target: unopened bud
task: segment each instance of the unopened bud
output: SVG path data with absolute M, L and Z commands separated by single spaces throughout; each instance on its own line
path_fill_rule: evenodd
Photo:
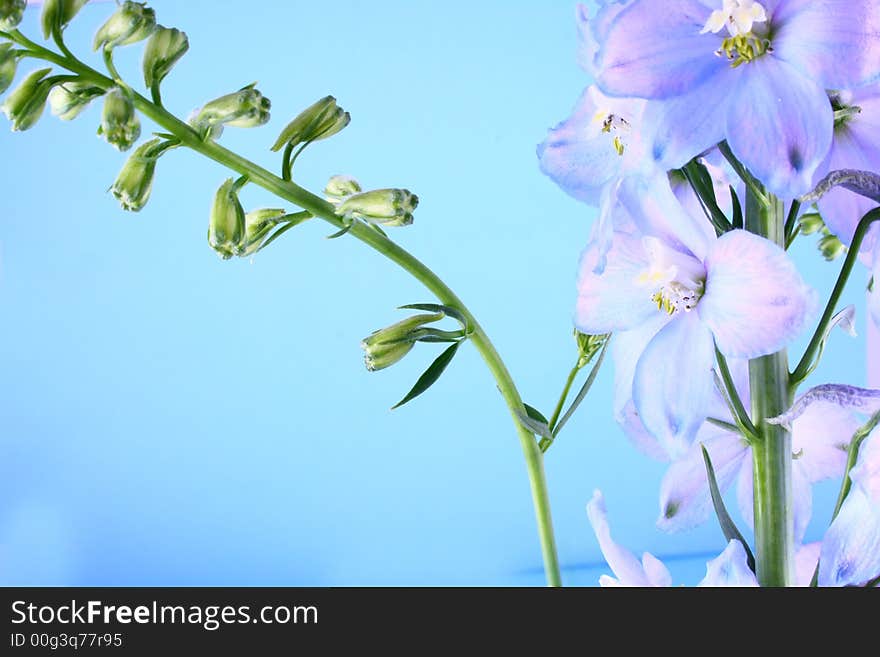
M 0 30 L 7 31 L 13 29 L 21 22 L 25 8 L 27 4 L 27 0 L 0 0 Z
M 190 123 L 206 137 L 215 138 L 219 136 L 224 125 L 236 127 L 258 127 L 268 122 L 270 115 L 271 102 L 258 91 L 253 83 L 234 93 L 225 95 L 208 103 L 195 113 Z
M 208 235 L 209 244 L 224 260 L 236 255 L 241 255 L 246 247 L 246 220 L 244 211 L 238 197 L 238 187 L 232 179 L 228 179 L 217 191 L 211 211 Z
M 50 67 L 32 72 L 8 96 L 0 108 L 11 122 L 13 131 L 23 131 L 33 127 L 39 119 L 43 112 L 49 92 L 52 86 L 51 80 L 43 80 L 50 71 Z
M 14 79 L 17 69 L 18 55 L 15 51 L 10 43 L 2 43 L 0 46 L 0 93 L 5 92 L 9 87 Z
M 844 255 L 848 249 L 836 236 L 829 234 L 821 238 L 818 243 L 818 247 L 824 258 L 828 261 L 832 261 Z
M 77 117 L 89 104 L 92 100 L 104 94 L 104 90 L 85 82 L 73 81 L 63 83 L 53 87 L 49 94 L 48 100 L 52 113 L 62 120 L 71 120 Z
M 159 149 L 161 139 L 152 139 L 140 145 L 131 155 L 125 163 L 110 190 L 125 211 L 139 212 L 146 204 L 151 194 L 157 160 L 161 153 Z
M 609 338 L 609 334 L 593 335 L 584 334 L 575 329 L 575 337 L 579 351 L 578 370 L 589 364 L 595 356 L 602 348 Z
M 150 36 L 156 27 L 156 18 L 155 11 L 151 8 L 146 7 L 146 3 L 140 3 L 126 0 L 117 10 L 101 27 L 96 34 L 93 45 L 95 51 L 102 47 L 106 49 L 132 44 L 140 41 Z
M 271 232 L 278 224 L 280 218 L 286 215 L 285 209 L 259 209 L 254 211 L 248 212 L 245 216 L 245 239 L 246 245 L 240 256 L 245 257 L 252 255 L 258 251 Z
M 326 200 L 334 205 L 337 205 L 346 198 L 363 190 L 357 180 L 350 176 L 340 175 L 336 175 L 330 178 L 324 190 Z
M 385 328 L 376 331 L 362 341 L 361 345 L 365 353 L 365 363 L 368 370 L 375 371 L 386 368 L 400 361 L 412 348 L 419 334 L 418 330 L 424 325 L 442 320 L 446 316 L 443 312 L 417 315 L 410 317 Z
M 271 150 L 276 152 L 289 144 L 295 146 L 299 144 L 312 142 L 325 139 L 338 133 L 350 123 L 350 114 L 338 106 L 333 96 L 327 96 L 318 101 L 302 112 L 289 123 L 281 133 Z
M 98 131 L 98 135 L 103 135 L 107 142 L 115 147 L 120 151 L 127 151 L 140 136 L 141 128 L 131 97 L 119 87 L 115 87 L 106 94 L 102 115 L 101 125 Z
M 418 197 L 405 189 L 378 189 L 354 194 L 344 199 L 337 208 L 336 213 L 341 216 L 348 218 L 357 218 L 371 223 L 394 227 L 408 225 L 413 222 L 413 212 L 418 204 Z
M 64 30 L 88 0 L 45 0 L 43 3 L 43 10 L 41 16 L 41 25 L 44 38 L 48 39 L 51 35 L 56 24 L 60 30 Z
M 143 70 L 146 87 L 150 89 L 159 84 L 165 78 L 176 63 L 187 51 L 189 47 L 187 35 L 178 29 L 158 26 L 146 45 L 143 58 Z
M 803 214 L 799 220 L 801 234 L 807 236 L 817 233 L 825 228 L 825 224 L 820 214 L 812 212 L 814 213 Z

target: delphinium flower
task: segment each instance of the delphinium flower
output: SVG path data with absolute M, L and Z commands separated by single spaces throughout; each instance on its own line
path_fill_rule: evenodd
M 649 103 L 645 119 L 653 138 L 654 155 L 669 169 L 680 167 L 695 156 L 726 139 L 734 155 L 773 193 L 791 199 L 809 191 L 815 174 L 830 149 L 834 117 L 825 89 L 853 88 L 880 75 L 880 4 L 872 0 L 827 0 L 819 3 L 800 0 L 716 0 L 634 0 L 619 12 L 608 27 L 597 56 L 597 84 L 606 95 L 664 101 Z
M 670 455 L 678 456 L 685 452 L 703 421 L 714 395 L 715 348 L 729 358 L 752 359 L 781 349 L 801 331 L 815 306 L 814 295 L 783 250 L 770 241 L 742 230 L 734 230 L 716 238 L 707 220 L 697 224 L 674 197 L 667 182 L 666 187 L 657 186 L 641 201 L 641 221 L 652 226 L 650 233 L 620 227 L 614 232 L 605 270 L 597 274 L 595 264 L 601 253 L 593 242 L 581 257 L 575 323 L 580 331 L 590 334 L 616 333 L 614 340 L 630 341 L 629 348 L 618 368 L 633 370 L 631 396 L 639 418 Z
M 875 279 L 874 277 L 875 284 L 873 292 L 872 291 L 875 316 L 868 322 L 867 339 L 867 378 L 868 386 L 875 388 L 880 388 L 880 303 L 878 287 L 880 280 L 878 268 L 874 271 Z M 880 254 L 878 254 L 876 262 L 880 262 Z

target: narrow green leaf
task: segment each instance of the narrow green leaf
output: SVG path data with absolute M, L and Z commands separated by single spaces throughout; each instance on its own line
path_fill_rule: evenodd
M 595 363 L 592 368 L 584 384 L 576 397 L 573 401 L 568 409 L 553 429 L 552 437 L 557 436 L 576 410 L 586 397 L 594 382 L 603 363 L 607 350 L 610 339 L 607 339 L 604 344 Z
M 736 229 L 744 229 L 744 215 L 740 201 L 734 187 L 731 185 L 729 188 L 730 190 L 733 213 L 733 227 Z
M 523 403 L 529 417 L 539 422 L 542 422 L 549 425 L 549 422 L 545 416 L 538 410 L 534 407 L 528 404 Z
M 727 541 L 736 540 L 740 542 L 746 551 L 748 564 L 749 567 L 754 573 L 755 569 L 755 558 L 746 540 L 738 529 L 727 511 L 720 491 L 718 485 L 711 459 L 704 445 L 700 444 L 706 468 L 711 497 L 716 514 L 723 533 Z
M 432 386 L 440 377 L 455 355 L 461 343 L 456 342 L 443 352 L 428 368 L 421 376 L 411 390 L 403 399 L 393 406 L 391 410 L 395 410 L 420 395 Z
M 326 239 L 336 239 L 343 236 L 349 232 L 354 225 L 354 221 L 344 226 L 342 229 L 335 233 L 326 237 Z
M 517 412 L 517 416 L 521 424 L 530 431 L 552 442 L 553 437 L 547 422 L 535 419 L 528 414 L 519 412 Z

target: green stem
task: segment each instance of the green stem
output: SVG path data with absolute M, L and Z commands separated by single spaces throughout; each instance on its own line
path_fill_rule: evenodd
M 756 441 L 759 435 L 757 429 L 754 425 L 746 410 L 736 387 L 727 362 L 725 357 L 716 346 L 715 351 L 721 379 L 732 406 L 733 414 L 740 432 L 745 432 L 750 442 Z
M 786 249 L 794 240 L 798 216 L 801 208 L 801 202 L 795 199 L 791 204 L 785 225 Z
M 794 530 L 792 496 L 792 446 L 791 433 L 784 427 L 768 424 L 765 419 L 781 415 L 791 406 L 792 398 L 789 377 L 787 352 L 783 350 L 776 353 L 751 360 L 749 366 L 753 421 L 759 438 L 752 446 L 754 472 L 754 516 L 757 575 L 760 586 L 781 587 L 793 584 L 794 564 Z M 750 186 L 747 198 L 746 217 L 746 229 L 767 238 L 784 248 L 785 241 L 783 203 L 762 190 L 761 197 L 753 194 Z
M 874 222 L 880 220 L 880 208 L 875 208 L 863 216 L 857 227 L 836 283 L 830 296 L 823 315 L 811 340 L 805 352 L 791 376 L 791 385 L 796 387 L 809 375 L 822 345 L 827 329 L 836 313 L 837 306 L 844 291 L 858 258 L 862 243 L 869 230 Z
M 473 329 L 470 339 L 489 369 L 513 419 L 525 458 L 548 586 L 562 586 L 554 535 L 542 453 L 533 434 L 520 424 L 518 416 L 526 413 L 522 400 L 510 374 L 489 338 L 474 316 L 452 290 L 433 272 L 415 257 L 380 233 L 363 224 L 356 223 L 348 233 L 392 261 L 415 278 L 443 304 L 459 309 Z M 248 178 L 252 182 L 340 229 L 345 225 L 331 204 L 294 183 L 278 177 L 262 167 L 210 140 L 202 140 L 196 131 L 163 108 L 132 90 L 132 97 L 136 108 L 168 132 L 175 135 L 183 145 Z M 104 89 L 110 89 L 118 83 L 77 60 L 64 58 L 16 33 L 13 37 L 40 57 L 65 68 Z
M 564 406 L 576 377 L 580 370 L 580 368 L 576 365 L 569 374 L 560 397 L 550 419 L 548 424 L 552 432 L 562 412 Z

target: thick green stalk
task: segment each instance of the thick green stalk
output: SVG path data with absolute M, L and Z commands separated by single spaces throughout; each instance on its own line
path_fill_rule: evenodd
M 518 418 L 526 413 L 522 400 L 507 368 L 483 329 L 465 305 L 439 277 L 415 257 L 383 235 L 358 222 L 348 233 L 372 248 L 399 266 L 423 284 L 441 303 L 459 309 L 473 328 L 470 338 L 491 372 L 512 416 L 525 458 L 548 586 L 562 586 L 554 535 L 542 453 L 533 434 L 523 427 Z M 344 226 L 331 204 L 294 183 L 280 177 L 210 140 L 202 140 L 191 127 L 163 108 L 135 92 L 132 98 L 137 109 L 179 140 L 182 144 L 230 169 L 248 177 L 249 181 L 294 204 L 340 229 Z M 114 81 L 76 59 L 63 57 L 38 45 L 16 31 L 10 35 L 13 39 L 30 50 L 37 57 L 64 67 L 100 87 L 109 89 L 116 85 Z
M 792 446 L 791 433 L 783 427 L 767 424 L 766 419 L 781 415 L 792 405 L 787 352 L 783 350 L 774 354 L 751 360 L 749 367 L 753 422 L 758 432 L 758 440 L 753 443 L 755 548 L 758 581 L 763 587 L 779 587 L 792 585 L 794 570 L 794 532 L 792 494 Z M 785 248 L 785 218 L 782 201 L 765 192 L 763 199 L 748 191 L 746 212 L 746 229 L 767 238 Z

